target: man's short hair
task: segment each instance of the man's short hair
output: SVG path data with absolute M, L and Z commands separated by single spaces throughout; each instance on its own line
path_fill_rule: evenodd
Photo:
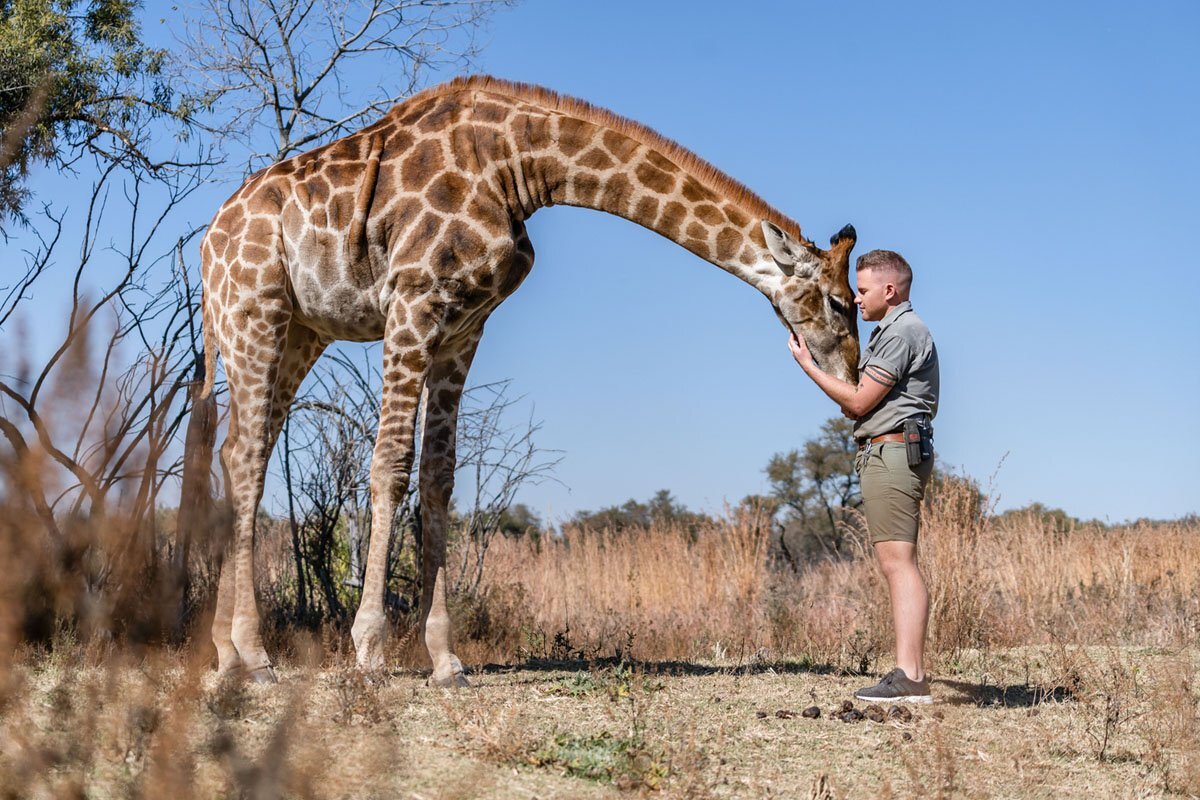
M 889 276 L 900 291 L 906 291 L 911 287 L 912 279 L 912 269 L 906 260 L 899 254 L 893 251 L 876 249 L 866 253 L 858 257 L 856 264 L 856 271 L 870 270 L 881 272 Z

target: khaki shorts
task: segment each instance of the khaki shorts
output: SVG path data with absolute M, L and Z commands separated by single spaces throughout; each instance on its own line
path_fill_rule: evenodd
M 860 480 L 863 507 L 872 543 L 887 541 L 900 541 L 916 543 L 920 520 L 920 505 L 933 468 L 933 458 L 929 459 L 914 468 L 908 465 L 905 444 L 900 442 L 883 442 L 861 449 L 855 458 L 855 468 Z

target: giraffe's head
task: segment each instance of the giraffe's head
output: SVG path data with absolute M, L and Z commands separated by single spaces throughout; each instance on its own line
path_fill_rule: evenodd
M 801 333 L 821 369 L 843 380 L 856 383 L 859 355 L 857 322 L 854 294 L 849 285 L 849 255 L 856 241 L 856 231 L 848 224 L 832 237 L 829 250 L 823 250 L 807 240 L 795 238 L 765 219 L 762 226 L 770 256 L 783 274 L 769 295 L 777 313 L 787 329 Z

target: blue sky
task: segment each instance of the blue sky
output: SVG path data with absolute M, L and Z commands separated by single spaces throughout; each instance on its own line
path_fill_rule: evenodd
M 1195 237 L 1200 179 L 1200 6 L 1189 2 L 1131 5 L 1112 3 L 567 3 L 532 0 L 496 17 L 481 67 L 503 77 L 541 83 L 637 118 L 696 151 L 758 191 L 821 242 L 848 221 L 860 232 L 856 254 L 878 247 L 902 251 L 915 267 L 914 303 L 933 331 L 942 362 L 942 404 L 936 428 L 939 458 L 987 482 L 993 472 L 1001 509 L 1039 500 L 1078 515 L 1111 519 L 1175 516 L 1200 509 L 1200 460 L 1187 454 L 1188 420 L 1200 410 L 1200 320 L 1187 300 L 1200 266 Z M 583 210 L 554 208 L 536 214 L 529 226 L 539 256 L 527 284 L 495 313 L 476 361 L 473 380 L 509 377 L 545 421 L 542 443 L 567 451 L 558 475 L 572 490 L 549 486 L 526 493 L 527 501 L 557 515 L 669 488 L 689 506 L 710 509 L 766 487 L 762 469 L 772 453 L 801 445 L 835 409 L 790 360 L 782 329 L 758 293 L 670 243 L 621 220 Z
M 942 404 L 936 427 L 940 463 L 993 483 L 1001 509 L 1040 501 L 1086 518 L 1171 517 L 1200 510 L 1200 460 L 1186 437 L 1200 407 L 1200 318 L 1188 300 L 1200 269 L 1195 240 L 1200 180 L 1200 6 L 1190 1 L 1145 3 L 740 3 L 527 0 L 493 19 L 478 71 L 552 87 L 647 123 L 747 183 L 821 242 L 849 221 L 860 233 L 856 254 L 879 247 L 902 251 L 915 268 L 914 303 L 933 331 L 942 361 Z M 530 488 L 518 498 L 551 519 L 667 489 L 691 508 L 711 511 L 767 488 L 763 468 L 772 454 L 802 445 L 836 409 L 790 360 L 783 329 L 759 293 L 671 243 L 626 221 L 581 209 L 553 208 L 537 213 L 528 223 L 538 260 L 525 285 L 494 314 L 475 362 L 471 383 L 508 379 L 544 423 L 538 442 L 565 454 L 555 483 Z M 212 193 L 214 207 L 237 186 L 233 180 Z

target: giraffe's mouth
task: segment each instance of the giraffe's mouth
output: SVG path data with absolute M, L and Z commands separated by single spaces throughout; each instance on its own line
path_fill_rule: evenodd
M 776 309 L 776 314 L 780 321 L 790 334 L 795 336 L 798 340 L 803 341 L 807 344 L 807 340 L 803 338 L 801 332 L 793 325 Z M 821 361 L 812 350 L 810 346 L 809 351 L 815 365 L 819 368 L 821 367 Z

